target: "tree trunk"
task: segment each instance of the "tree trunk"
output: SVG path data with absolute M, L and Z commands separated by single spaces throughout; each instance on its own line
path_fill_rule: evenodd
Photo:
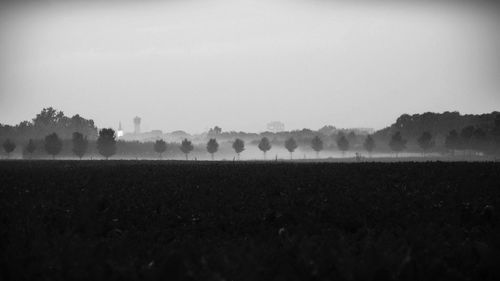
M 188 159 L 188 155 L 189 154 L 185 153 L 186 162 Z
M 211 158 L 212 162 L 214 159 L 214 155 L 215 154 L 211 153 Z
M 290 152 L 290 160 L 293 160 L 293 152 Z

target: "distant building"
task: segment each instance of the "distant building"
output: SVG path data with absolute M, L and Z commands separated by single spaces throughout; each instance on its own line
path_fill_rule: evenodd
M 133 120 L 134 124 L 134 134 L 140 134 L 141 132 L 140 126 L 141 122 L 141 118 L 136 116 Z
M 124 130 L 123 132 L 121 121 L 119 123 L 119 127 L 117 133 L 117 137 L 119 138 L 123 137 L 124 133 Z
M 285 127 L 284 123 L 283 123 L 279 121 L 273 121 L 267 124 L 267 130 L 271 132 L 276 133 L 285 131 Z

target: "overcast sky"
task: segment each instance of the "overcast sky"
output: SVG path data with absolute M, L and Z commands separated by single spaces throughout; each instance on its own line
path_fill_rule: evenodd
M 116 127 L 121 120 L 126 131 L 132 131 L 132 118 L 137 115 L 143 118 L 143 130 L 160 129 L 166 131 L 181 129 L 194 133 L 218 125 L 227 130 L 262 131 L 268 121 L 280 120 L 290 129 L 308 128 L 317 129 L 326 124 L 342 127 L 372 127 L 378 129 L 393 123 L 400 114 L 458 110 L 463 113 L 478 113 L 500 110 L 500 18 L 497 10 L 487 6 L 460 4 L 455 1 L 445 1 L 439 4 L 415 4 L 423 1 L 407 1 L 402 5 L 390 1 L 264 0 L 172 0 L 168 1 L 127 2 L 114 1 L 63 2 L 56 1 L 11 5 L 1 3 L 0 14 L 0 123 L 14 124 L 32 118 L 44 107 L 53 106 L 69 115 L 78 113 L 94 120 L 99 127 Z

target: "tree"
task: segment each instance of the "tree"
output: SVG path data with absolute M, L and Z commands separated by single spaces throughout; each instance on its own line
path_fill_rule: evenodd
M 474 126 L 467 126 L 462 129 L 460 133 L 460 140 L 459 142 L 460 148 L 464 150 L 464 155 L 472 149 L 472 140 L 474 133 L 475 129 Z
M 272 147 L 268 138 L 267 137 L 263 137 L 260 142 L 259 141 L 258 147 L 262 152 L 263 150 L 264 155 L 264 159 L 266 159 L 266 154 L 271 148 Z
M 83 134 L 82 134 L 78 132 L 74 132 L 72 138 L 72 142 L 73 146 L 72 151 L 81 160 L 83 156 L 87 151 L 88 147 L 88 141 L 86 135 L 84 138 Z
M 323 151 L 323 142 L 319 136 L 315 136 L 312 140 L 311 142 L 311 146 L 316 153 L 317 158 L 319 158 L 319 153 L 322 149 Z
M 488 141 L 486 132 L 482 129 L 480 128 L 476 128 L 473 133 L 472 140 L 472 148 L 476 150 L 476 151 L 480 151 L 483 152 L 487 150 L 487 143 Z
M 188 155 L 194 148 L 194 147 L 190 140 L 184 139 L 181 144 L 180 149 L 185 155 L 186 159 L 187 161 L 188 159 Z
M 11 139 L 6 139 L 3 144 L 3 148 L 7 154 L 7 158 L 11 157 L 10 156 L 10 153 L 14 151 L 16 147 L 15 143 L 10 140 Z
M 500 152 L 500 114 L 497 114 L 495 117 L 493 130 L 492 131 L 493 139 L 495 147 L 495 149 L 497 153 Z
M 336 141 L 337 143 L 338 148 L 342 151 L 342 155 L 344 156 L 346 151 L 350 150 L 349 149 L 349 142 L 347 139 L 344 134 L 340 134 Z
M 29 139 L 28 143 L 25 148 L 28 153 L 30 154 L 30 158 L 31 158 L 33 153 L 36 149 L 36 146 L 33 140 L 31 139 Z
M 214 160 L 214 153 L 218 151 L 219 144 L 217 142 L 215 138 L 212 138 L 208 140 L 207 147 L 206 146 L 207 151 L 211 154 L 211 159 Z
M 156 140 L 154 144 L 154 148 L 155 152 L 159 154 L 159 158 L 161 159 L 162 158 L 162 154 L 166 151 L 167 147 L 167 146 L 166 142 L 162 139 L 158 139 L 160 140 Z
M 294 138 L 292 136 L 285 141 L 285 148 L 289 151 L 290 155 L 290 159 L 294 158 L 293 157 L 293 153 L 298 146 Z
M 111 128 L 104 128 L 99 131 L 99 135 L 97 141 L 97 148 L 99 153 L 107 159 L 105 160 L 107 160 L 116 153 L 116 136 L 115 131 Z
M 390 148 L 396 153 L 396 157 L 398 157 L 398 154 L 406 148 L 406 146 L 407 140 L 403 139 L 401 133 L 398 131 L 392 136 L 390 141 L 389 144 Z
M 51 155 L 52 155 L 53 159 L 55 159 L 55 156 L 61 152 L 63 144 L 62 141 L 56 133 L 48 134 L 45 138 L 45 143 L 44 147 L 47 153 Z
M 369 154 L 371 157 L 371 154 L 375 147 L 375 142 L 372 136 L 370 135 L 368 135 L 365 140 L 363 144 L 363 146 L 365 149 Z
M 434 147 L 435 143 L 433 140 L 433 138 L 430 132 L 426 131 L 422 133 L 422 134 L 417 140 L 418 143 L 423 152 L 424 157 L 426 152 L 426 151 Z
M 457 131 L 455 130 L 451 130 L 448 134 L 445 139 L 445 147 L 449 150 L 450 150 L 452 155 L 454 155 L 456 150 L 459 148 L 459 136 Z
M 238 156 L 238 161 L 240 158 L 240 153 L 243 152 L 245 148 L 244 141 L 238 138 L 233 142 L 232 148 L 233 146 L 233 150 L 234 149 Z

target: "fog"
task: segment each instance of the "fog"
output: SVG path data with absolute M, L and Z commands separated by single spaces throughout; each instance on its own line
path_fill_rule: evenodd
M 284 121 L 287 129 L 311 128 L 316 129 L 326 124 L 342 127 L 370 127 L 378 129 L 388 125 L 402 113 L 455 110 L 465 113 L 489 112 L 500 108 L 500 54 L 499 11 L 487 2 L 437 1 L 351 1 L 303 0 L 176 0 L 172 1 L 42 1 L 22 1 L 23 4 L 1 3 L 0 14 L 0 123 L 14 124 L 33 117 L 44 106 L 54 106 L 69 115 L 78 113 L 94 120 L 99 127 L 116 127 L 121 120 L 125 131 L 132 131 L 132 118 L 137 115 L 143 118 L 143 131 L 156 129 L 170 131 L 181 129 L 193 133 L 199 133 L 217 124 L 226 130 L 263 131 L 267 122 L 274 120 Z

